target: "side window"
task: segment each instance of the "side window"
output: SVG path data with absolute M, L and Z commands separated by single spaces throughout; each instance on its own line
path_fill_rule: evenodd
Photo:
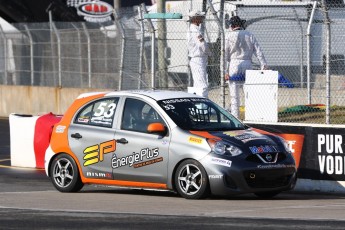
M 92 103 L 83 108 L 79 113 L 76 118 L 74 122 L 80 124 L 92 125 L 106 127 L 112 127 L 114 116 L 118 102 L 118 98 L 110 98 L 112 99 L 99 100 Z
M 163 120 L 154 108 L 153 108 L 148 104 L 142 101 L 135 99 L 128 98 L 125 103 L 122 120 L 121 128 L 125 130 L 129 130 L 134 131 L 147 133 L 147 128 L 150 123 L 159 122 L 164 123 Z

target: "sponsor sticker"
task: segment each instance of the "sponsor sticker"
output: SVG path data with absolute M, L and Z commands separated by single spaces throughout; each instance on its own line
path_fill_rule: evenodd
M 228 132 L 224 132 L 222 133 L 231 137 L 234 137 L 243 133 L 243 131 L 226 131 Z
M 134 168 L 137 168 L 149 165 L 163 161 L 163 157 L 158 157 L 160 158 L 157 158 L 143 162 L 138 163 L 133 165 Z
M 111 17 L 113 10 L 113 6 L 103 1 L 95 0 L 96 1 L 88 0 L 67 0 L 67 5 L 70 6 L 75 7 L 77 11 L 78 15 L 83 16 L 86 21 L 100 23 L 104 22 L 111 21 Z
M 223 177 L 223 175 L 209 175 L 209 178 L 212 179 L 222 179 Z
M 102 162 L 104 159 L 104 154 L 110 153 L 115 151 L 116 149 L 116 144 L 115 140 L 110 140 L 105 142 L 91 146 L 87 147 L 84 151 L 84 158 L 83 158 L 85 161 L 83 165 L 86 166 L 98 163 L 98 162 Z
M 234 138 L 243 142 L 244 143 L 248 142 L 252 140 L 254 140 L 261 139 L 262 137 L 257 135 L 240 130 L 241 131 L 231 131 L 223 132 L 223 134 Z
M 136 168 L 149 165 L 163 161 L 163 157 L 158 158 L 159 154 L 159 148 L 150 149 L 148 148 L 143 148 L 145 149 L 141 149 L 138 153 L 133 152 L 133 154 L 122 157 L 117 157 L 116 153 L 113 155 L 112 162 L 112 168 L 115 169 L 120 167 L 127 166 Z M 148 161 L 143 162 L 146 158 Z
M 92 117 L 91 119 L 91 123 L 105 125 L 110 125 L 112 124 L 112 120 L 111 118 L 99 117 Z
M 231 167 L 232 161 L 219 158 L 213 157 L 211 159 L 211 163 L 227 167 Z
M 86 172 L 86 177 L 93 178 L 112 178 L 112 177 L 111 173 L 94 172 L 89 171 Z
M 263 145 L 265 146 L 261 145 L 263 146 L 255 146 L 249 147 L 250 151 L 254 154 L 263 153 L 269 153 L 278 152 L 278 150 L 276 146 L 270 145 Z
M 294 168 L 295 166 L 296 165 L 292 165 L 276 164 L 271 164 L 267 165 L 258 165 L 257 168 L 264 169 L 279 168 Z
M 189 137 L 189 142 L 198 144 L 202 144 L 202 139 L 200 138 L 193 137 Z
M 58 133 L 64 133 L 64 132 L 66 128 L 66 126 L 63 126 L 59 125 L 58 127 L 57 125 L 55 132 Z
M 170 110 L 174 110 L 175 108 L 174 104 L 175 105 L 179 103 L 190 102 L 207 102 L 210 100 L 203 98 L 176 98 L 178 99 L 173 99 L 163 100 L 162 103 L 163 103 L 162 106 L 166 111 Z
M 87 118 L 78 118 L 78 122 L 81 123 L 88 123 L 89 121 L 89 119 Z

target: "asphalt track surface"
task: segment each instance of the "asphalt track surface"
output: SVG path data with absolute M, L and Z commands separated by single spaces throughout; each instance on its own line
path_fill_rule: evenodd
M 78 193 L 61 193 L 55 190 L 49 179 L 42 170 L 17 168 L 10 166 L 10 140 L 8 119 L 0 118 L 0 229 L 153 229 L 290 229 L 345 229 L 345 195 L 335 195 L 310 193 L 283 193 L 272 199 L 267 200 L 259 199 L 252 195 L 247 195 L 232 197 L 213 197 L 203 200 L 186 200 L 171 192 L 155 191 L 98 186 L 86 186 Z

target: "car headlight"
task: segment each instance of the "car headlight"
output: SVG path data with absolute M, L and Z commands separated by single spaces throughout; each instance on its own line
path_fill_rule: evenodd
M 289 145 L 285 139 L 279 136 L 277 136 L 278 138 L 281 142 L 286 152 L 287 151 L 289 153 L 291 153 L 291 149 L 290 149 Z
M 229 145 L 227 148 L 227 149 L 230 153 L 232 156 L 237 156 L 241 154 L 242 154 L 241 148 L 240 150 L 239 148 L 232 145 Z
M 233 156 L 237 156 L 241 154 L 242 154 L 242 150 L 237 147 L 230 144 L 227 144 L 220 140 L 208 139 L 208 143 L 212 151 L 213 152 L 219 155 L 225 155 L 227 154 Z

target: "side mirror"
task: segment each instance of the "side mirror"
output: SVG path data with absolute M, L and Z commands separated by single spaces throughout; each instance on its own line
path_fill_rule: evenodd
M 147 128 L 148 133 L 155 133 L 165 135 L 167 130 L 166 131 L 166 127 L 161 123 L 150 123 Z

